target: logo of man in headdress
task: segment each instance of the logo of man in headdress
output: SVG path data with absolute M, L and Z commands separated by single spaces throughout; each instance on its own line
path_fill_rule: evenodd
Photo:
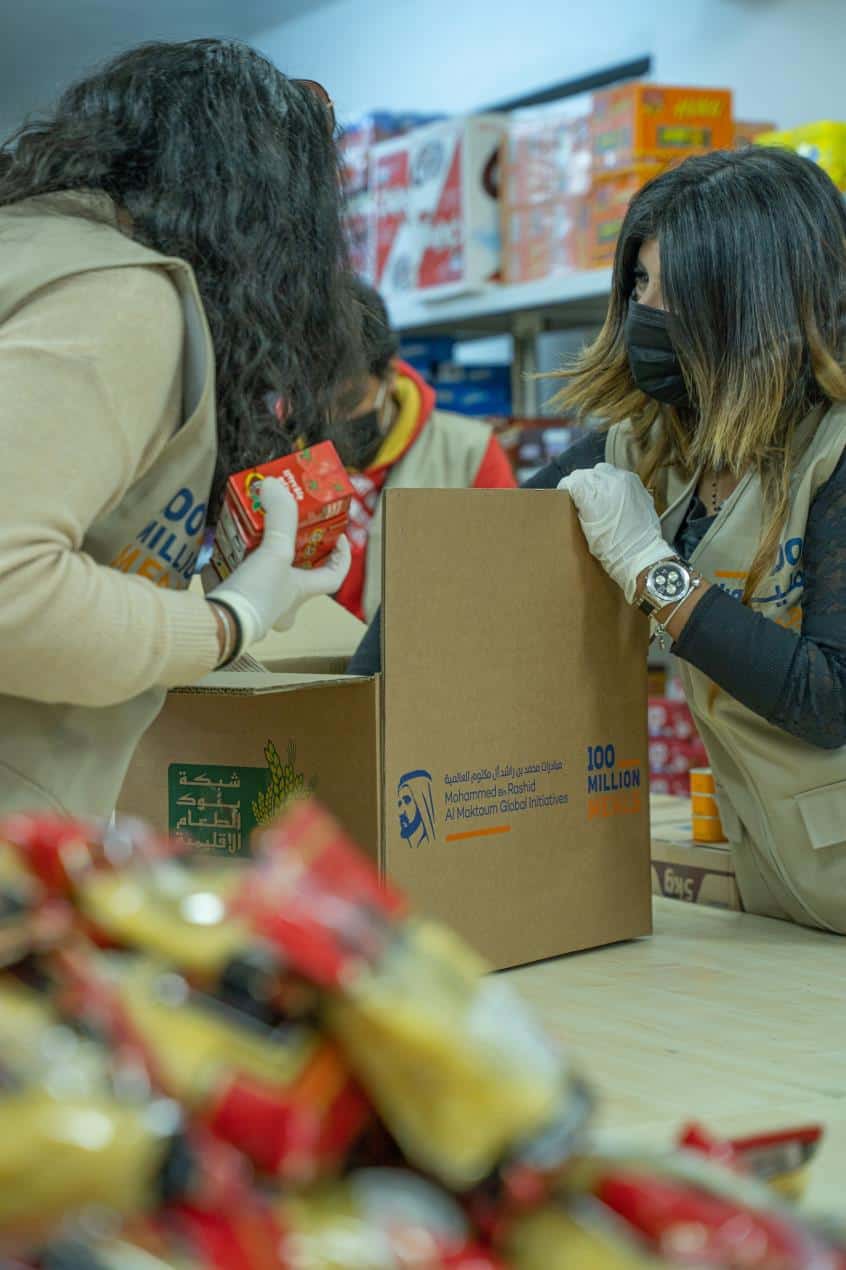
M 398 784 L 397 801 L 401 836 L 411 847 L 419 847 L 436 838 L 435 814 L 431 773 L 421 769 L 404 774 Z

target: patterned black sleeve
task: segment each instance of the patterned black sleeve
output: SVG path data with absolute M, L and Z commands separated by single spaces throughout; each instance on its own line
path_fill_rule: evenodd
M 806 528 L 804 558 L 805 586 L 801 635 L 780 627 L 713 587 L 695 609 L 673 650 L 682 658 L 701 670 L 735 698 L 779 728 L 818 748 L 835 749 L 846 745 L 846 453 L 829 481 L 818 491 L 810 510 Z

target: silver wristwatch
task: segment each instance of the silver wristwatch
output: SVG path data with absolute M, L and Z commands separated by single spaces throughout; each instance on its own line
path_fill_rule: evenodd
M 678 606 L 688 597 L 698 584 L 687 564 L 678 557 L 672 557 L 652 565 L 646 577 L 643 595 L 638 604 L 641 611 L 651 618 L 655 618 L 658 612 L 671 605 Z

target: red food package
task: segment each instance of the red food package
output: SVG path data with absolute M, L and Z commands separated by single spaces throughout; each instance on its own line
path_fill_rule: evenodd
M 325 1042 L 319 1043 L 296 1081 L 288 1088 L 238 1075 L 225 1086 L 216 1105 L 209 1111 L 209 1128 L 245 1153 L 258 1169 L 291 1183 L 304 1184 L 339 1170 L 352 1146 L 373 1116 L 370 1105 L 333 1046 Z
M 298 513 L 297 552 L 294 563 L 299 566 L 317 563 L 329 554 L 346 526 L 353 489 L 348 476 L 331 442 L 322 442 L 315 446 L 231 476 L 227 484 L 224 510 L 221 515 L 216 537 L 222 556 L 232 569 L 243 556 L 257 546 L 263 534 L 265 514 L 260 501 L 260 482 L 266 477 L 276 477 L 285 484 L 297 503 Z
M 692 741 L 698 737 L 692 715 L 686 702 L 662 698 L 650 697 L 648 703 L 648 732 L 650 740 L 667 739 L 672 738 L 683 741 Z
M 671 776 L 650 774 L 650 793 L 668 796 L 690 798 L 690 779 L 688 774 L 679 774 Z
M 19 813 L 0 819 L 0 842 L 14 847 L 51 895 L 66 896 L 72 893 L 74 880 L 93 867 L 120 868 L 132 861 L 168 858 L 183 848 L 157 834 L 141 820 L 120 817 L 113 823 L 94 820 L 84 821 L 49 813 L 27 814 Z
M 704 744 L 697 738 L 691 741 L 684 741 L 670 738 L 655 740 L 649 742 L 649 757 L 650 773 L 656 776 L 665 775 L 669 776 L 686 774 L 692 768 L 707 765 L 708 761 Z
M 407 912 L 403 898 L 380 879 L 377 871 L 332 817 L 313 800 L 299 800 L 278 824 L 257 833 L 254 839 L 255 862 L 233 902 L 232 911 L 248 923 L 253 932 L 268 940 L 294 970 L 323 988 L 339 988 L 364 965 L 376 965 L 393 936 L 396 922 Z
M 337 1172 L 373 1115 L 369 1103 L 334 1044 L 306 1024 L 267 1026 L 209 995 L 193 992 L 182 977 L 146 961 L 109 958 L 77 950 L 57 955 L 58 1000 L 67 1015 L 83 1019 L 108 1041 L 117 1058 L 142 1068 L 151 1087 L 183 1104 L 202 1125 L 247 1156 L 255 1167 L 293 1184 L 304 1185 Z
M 685 1127 L 679 1137 L 679 1146 L 684 1149 L 694 1151 L 740 1173 L 748 1173 L 769 1184 L 781 1192 L 798 1198 L 802 1188 L 802 1172 L 817 1152 L 824 1133 L 820 1125 L 803 1126 L 787 1130 L 751 1135 L 730 1140 L 717 1138 L 697 1123 Z
M 166 1225 L 175 1237 L 174 1242 L 183 1246 L 187 1243 L 198 1264 L 209 1270 L 286 1270 L 287 1263 L 280 1258 L 279 1251 L 284 1232 L 278 1218 L 264 1202 L 253 1193 L 236 1208 L 225 1211 L 212 1211 L 186 1205 L 171 1210 L 167 1215 Z
M 761 1211 L 691 1187 L 682 1181 L 623 1173 L 609 1174 L 600 1181 L 596 1193 L 599 1200 L 636 1230 L 653 1246 L 654 1250 L 671 1264 L 718 1267 L 722 1270 L 838 1270 L 838 1255 L 779 1211 Z

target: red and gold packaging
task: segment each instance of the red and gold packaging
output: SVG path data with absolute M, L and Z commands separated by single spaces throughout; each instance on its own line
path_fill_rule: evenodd
M 299 800 L 279 824 L 257 832 L 254 841 L 255 860 L 233 905 L 233 911 L 257 935 L 268 941 L 291 968 L 315 985 L 335 990 L 349 983 L 362 969 L 379 963 L 393 938 L 396 922 L 407 912 L 402 897 L 380 879 L 378 872 L 350 840 L 335 820 L 313 800 Z
M 85 1020 L 108 1038 L 113 1049 L 141 1064 L 152 1087 L 183 1105 L 217 1136 L 243 1152 L 258 1169 L 300 1186 L 338 1172 L 352 1145 L 371 1118 L 370 1106 L 333 1043 L 309 1025 L 290 1023 L 270 1028 L 208 996 L 195 993 L 181 977 L 141 958 L 68 955 L 61 961 L 66 989 L 61 1001 L 68 1013 Z
M 275 1210 L 285 1233 L 281 1242 L 283 1267 L 287 1270 L 347 1270 L 359 1266 L 368 1270 L 508 1270 L 491 1249 L 476 1241 L 460 1208 L 453 1198 L 418 1176 L 403 1171 L 374 1169 L 353 1173 L 342 1182 L 279 1201 Z
M 313 567 L 329 556 L 346 528 L 353 488 L 332 442 L 323 442 L 269 463 L 234 474 L 228 479 L 224 500 L 215 533 L 215 541 L 209 568 L 218 580 L 228 576 L 260 542 L 263 534 L 265 514 L 259 496 L 261 482 L 266 476 L 280 479 L 295 499 L 298 510 L 298 526 L 294 564 L 299 567 Z

